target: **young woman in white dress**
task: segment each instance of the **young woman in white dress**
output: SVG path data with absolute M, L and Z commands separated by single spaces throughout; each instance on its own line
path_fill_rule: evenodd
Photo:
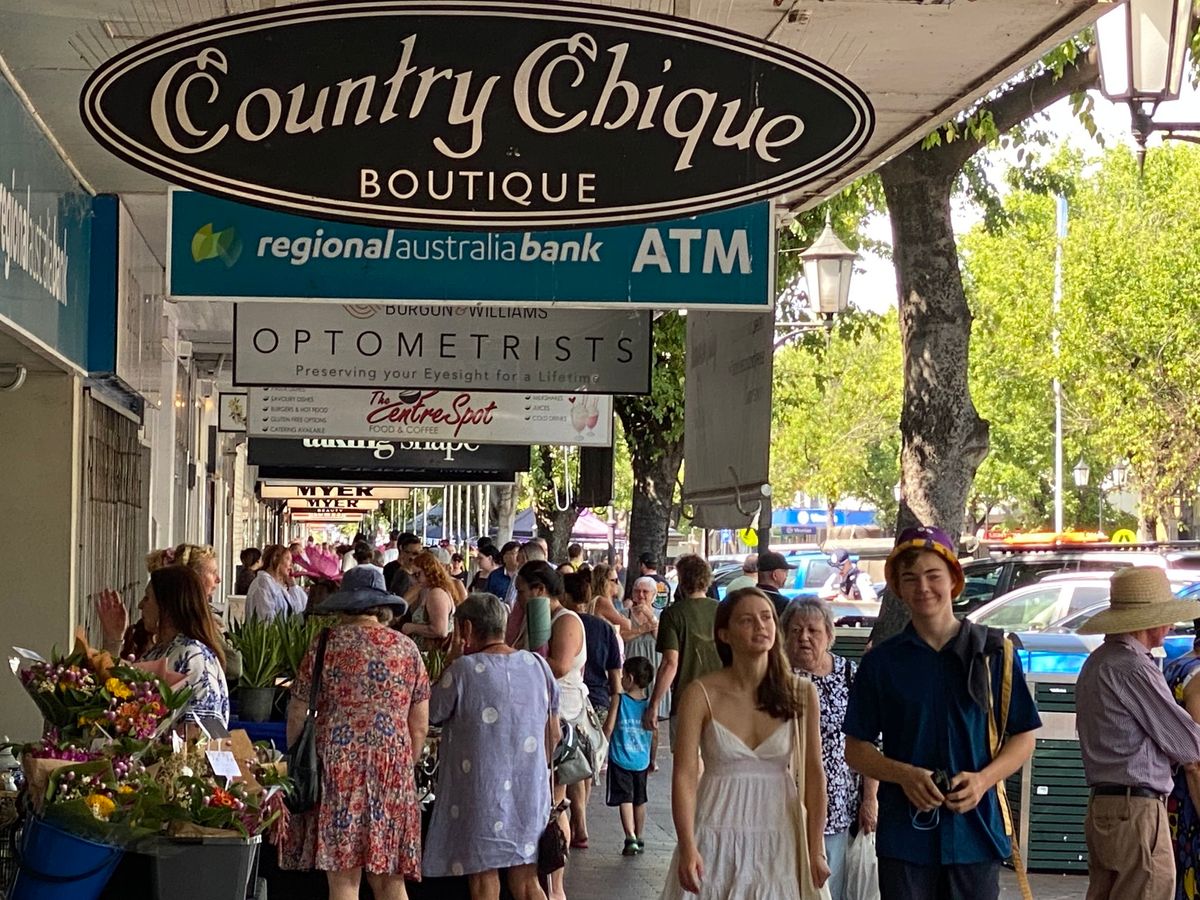
M 724 667 L 691 683 L 681 695 L 672 784 L 672 809 L 678 845 L 662 896 L 663 900 L 681 900 L 690 893 L 704 900 L 804 900 L 816 896 L 830 875 L 823 844 L 826 804 L 816 692 L 811 682 L 792 675 L 782 647 L 774 604 L 755 587 L 732 592 L 718 609 L 713 632 Z M 791 768 L 795 734 L 802 735 L 804 797 L 798 797 Z M 797 840 L 798 804 L 803 804 L 806 817 L 804 840 Z M 797 873 L 807 870 L 812 882 L 802 886 Z M 704 775 L 700 777 L 699 754 L 703 753 Z

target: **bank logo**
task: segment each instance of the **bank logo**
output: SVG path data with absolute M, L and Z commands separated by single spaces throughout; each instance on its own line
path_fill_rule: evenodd
M 191 253 L 194 262 L 199 263 L 209 260 L 220 259 L 228 269 L 238 261 L 243 249 L 243 244 L 234 227 L 214 232 L 212 223 L 207 223 L 195 232 L 191 244 Z

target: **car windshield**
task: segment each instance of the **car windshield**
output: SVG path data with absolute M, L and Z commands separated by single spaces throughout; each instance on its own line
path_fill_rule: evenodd
M 1048 587 L 1008 596 L 993 609 L 979 615 L 975 620 L 980 624 L 1009 631 L 1019 631 L 1042 630 L 1069 613 L 1068 594 L 1061 586 Z

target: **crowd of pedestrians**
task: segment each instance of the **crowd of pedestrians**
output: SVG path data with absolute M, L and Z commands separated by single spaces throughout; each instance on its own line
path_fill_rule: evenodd
M 711 597 L 712 569 L 694 554 L 675 560 L 675 598 L 650 554 L 627 576 L 609 563 L 589 564 L 578 547 L 555 566 L 543 541 L 478 544 L 470 559 L 396 531 L 381 548 L 364 539 L 344 548 L 297 542 L 244 551 L 234 587 L 244 591 L 246 618 L 310 615 L 327 617 L 291 686 L 288 741 L 299 734 L 315 680 L 323 792 L 317 808 L 290 817 L 279 841 L 281 867 L 324 871 L 333 900 L 356 897 L 364 875 L 377 898 L 404 898 L 406 879 L 465 876 L 473 900 L 499 899 L 502 879 L 517 900 L 564 900 L 568 855 L 589 849 L 588 809 L 594 785 L 621 821 L 624 856 L 639 856 L 646 848 L 646 808 L 657 766 L 659 723 L 665 720 L 672 755 L 671 806 L 677 844 L 663 899 L 845 900 L 848 849 L 857 836 L 872 835 L 882 900 L 997 898 L 1000 866 L 1016 850 L 1004 781 L 1028 760 L 1041 722 L 1012 645 L 1000 632 L 954 618 L 952 601 L 963 590 L 963 571 L 947 534 L 919 527 L 902 534 L 884 566 L 887 585 L 903 602 L 912 620 L 899 634 L 869 649 L 858 665 L 832 652 L 836 633 L 829 603 L 783 595 L 788 559 L 769 551 L 750 559 L 722 602 Z M 1161 671 L 1150 655 L 1177 620 L 1194 615 L 1192 601 L 1175 601 L 1163 570 L 1134 567 L 1114 575 L 1110 606 L 1080 629 L 1106 638 L 1085 664 L 1078 685 L 1078 729 L 1088 785 L 1089 898 L 1195 899 L 1200 858 L 1200 652 L 1193 650 Z M 238 658 L 226 639 L 218 560 L 212 548 L 187 544 L 150 554 L 139 620 L 131 624 L 122 598 L 106 590 L 95 605 L 105 648 L 124 657 L 163 663 L 192 689 L 187 715 L 227 725 Z M 863 597 L 869 580 L 842 554 L 832 559 L 831 583 L 846 597 Z M 424 839 L 414 766 L 432 752 L 438 773 Z M 431 685 L 427 671 L 435 658 L 441 675 Z

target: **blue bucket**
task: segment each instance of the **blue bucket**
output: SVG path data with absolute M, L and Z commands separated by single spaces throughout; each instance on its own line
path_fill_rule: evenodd
M 124 849 L 95 842 L 66 832 L 38 818 L 30 818 L 24 823 L 18 871 L 8 900 L 97 900 L 121 858 Z

